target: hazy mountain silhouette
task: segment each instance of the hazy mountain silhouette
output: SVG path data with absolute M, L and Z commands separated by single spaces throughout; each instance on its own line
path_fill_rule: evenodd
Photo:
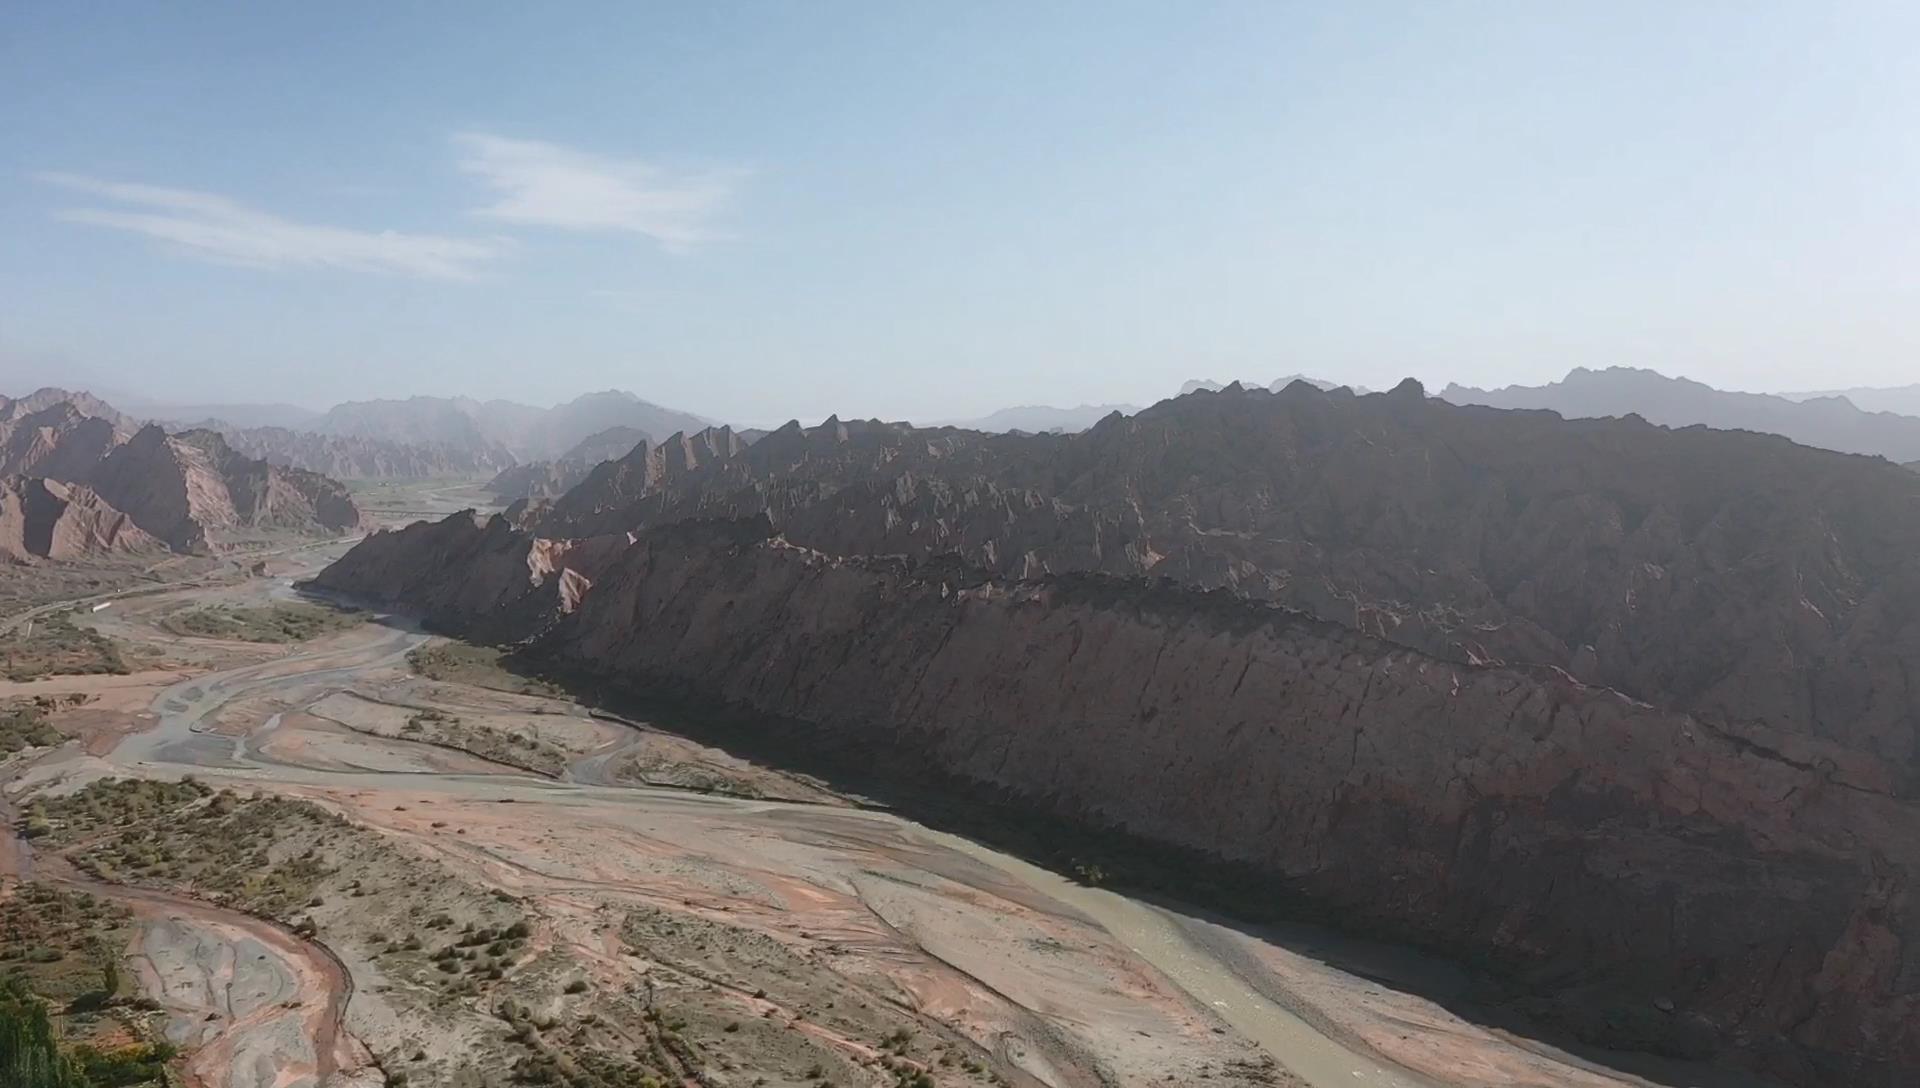
M 1576 368 L 1560 381 L 1541 386 L 1514 386 L 1489 391 L 1450 384 L 1440 394 L 1441 398 L 1457 404 L 1514 409 L 1549 409 L 1569 418 L 1639 416 L 1653 423 L 1674 427 L 1700 425 L 1723 430 L 1745 430 L 1782 435 L 1804 445 L 1851 453 L 1879 455 L 1903 463 L 1920 459 L 1920 417 L 1863 410 L 1845 396 L 1813 396 L 1799 401 L 1788 396 L 1719 390 L 1690 379 L 1669 377 L 1647 369 L 1617 367 L 1600 370 Z

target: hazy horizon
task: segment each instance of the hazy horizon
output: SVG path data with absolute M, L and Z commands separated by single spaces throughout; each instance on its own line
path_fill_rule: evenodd
M 350 4 L 310 10 L 14 6 L 0 17 L 0 122 L 9 136 L 0 169 L 1 382 L 121 391 L 168 403 L 279 402 L 320 409 L 345 400 L 448 394 L 546 405 L 609 387 L 714 419 L 971 418 L 1016 405 L 1151 404 L 1193 378 L 1269 380 L 1293 372 L 1382 390 L 1411 375 L 1429 386 L 1547 384 L 1575 367 L 1638 366 L 1728 389 L 1775 392 L 1912 384 L 1920 373 L 1918 68 L 1908 62 L 1920 8 L 1876 2 L 1827 12 L 1800 5 L 1295 7 L 791 8 L 539 10 L 499 6 L 445 13 Z

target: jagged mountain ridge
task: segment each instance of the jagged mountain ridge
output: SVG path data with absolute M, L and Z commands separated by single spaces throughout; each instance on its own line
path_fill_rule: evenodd
M 193 430 L 171 435 L 153 423 L 128 434 L 115 421 L 129 418 L 87 395 L 46 389 L 21 400 L 0 399 L 0 475 L 10 480 L 12 501 L 22 517 L 21 544 L 6 547 L 12 559 L 71 559 L 90 549 L 102 553 L 145 548 L 152 540 L 176 551 L 213 551 L 266 531 L 337 534 L 360 527 L 361 515 L 342 485 L 319 474 L 269 464 L 237 452 L 214 430 Z
M 0 475 L 40 477 L 70 482 L 84 479 L 106 454 L 127 437 L 110 419 L 84 415 L 72 401 L 58 401 L 35 410 L 25 401 L 0 405 Z
M 216 431 L 200 430 L 170 435 L 157 425 L 149 425 L 113 450 L 88 477 L 89 484 L 107 501 L 128 514 L 139 526 L 178 552 L 203 552 L 223 547 L 251 533 L 275 529 L 340 534 L 361 527 L 361 514 L 342 485 L 316 473 L 269 464 L 235 452 Z
M 1253 391 L 1183 396 L 1074 436 L 1001 436 L 870 422 L 785 427 L 746 447 L 723 429 L 643 448 L 600 467 L 559 501 L 510 508 L 509 515 L 538 536 L 581 539 L 689 518 L 764 513 L 794 542 L 835 554 L 955 554 L 1007 578 L 1084 570 L 1160 576 L 1285 604 L 1451 660 L 1547 664 L 1650 701 L 1784 729 L 1843 733 L 1898 760 L 1915 751 L 1905 718 L 1920 706 L 1899 692 L 1900 660 L 1920 642 L 1920 631 L 1899 616 L 1920 524 L 1913 474 L 1761 435 L 1666 429 L 1635 421 L 1572 420 L 1431 402 L 1415 389 L 1364 397 L 1297 384 L 1279 394 Z
M 1295 373 L 1280 377 L 1269 383 L 1246 380 L 1223 382 L 1211 379 L 1191 379 L 1183 383 L 1178 394 L 1182 396 L 1196 392 L 1219 392 L 1231 385 L 1237 385 L 1245 389 L 1265 388 L 1274 392 L 1279 392 L 1296 381 L 1301 381 L 1323 391 L 1331 391 L 1342 387 L 1342 383 L 1335 382 Z M 1348 386 L 1355 394 L 1366 394 L 1372 391 L 1363 386 Z
M 123 434 L 130 434 L 139 428 L 140 421 L 123 413 L 107 402 L 85 391 L 72 391 L 56 387 L 43 387 L 21 398 L 0 397 L 0 419 L 12 419 L 54 408 L 61 404 L 70 404 L 78 416 L 105 420 Z
M 620 458 L 639 444 L 648 440 L 646 432 L 627 426 L 613 426 L 588 436 L 557 459 L 531 462 L 504 469 L 487 483 L 487 488 L 496 498 L 509 503 L 523 499 L 545 499 L 559 496 L 583 480 L 598 463 Z
M 9 476 L 0 479 L 0 557 L 16 563 L 38 560 L 64 561 L 116 554 L 134 554 L 163 551 L 161 543 L 135 525 L 131 517 L 111 505 L 86 486 L 33 477 Z
M 1552 410 L 1570 418 L 1637 415 L 1653 423 L 1678 427 L 1695 425 L 1778 434 L 1805 445 L 1842 452 L 1879 455 L 1901 463 L 1920 459 L 1920 418 L 1883 411 L 1868 411 L 1839 395 L 1780 395 L 1725 391 L 1683 378 L 1673 378 L 1645 369 L 1614 367 L 1601 370 L 1575 368 L 1563 380 L 1536 387 L 1511 386 L 1494 391 L 1449 384 L 1439 396 L 1453 403 L 1508 408 Z
M 1796 401 L 1838 397 L 1846 399 L 1864 411 L 1871 412 L 1890 412 L 1902 415 L 1920 417 L 1920 383 L 1890 387 L 1854 387 L 1836 390 L 1791 392 L 1780 394 L 1785 398 Z
M 1018 432 L 1034 433 L 1083 431 L 1112 413 L 1131 414 L 1139 411 L 1139 406 L 1130 404 L 1083 404 L 1069 408 L 1041 405 L 1026 405 L 1000 409 L 985 416 L 971 419 L 944 421 L 938 425 L 990 432 Z
M 517 645 L 595 679 L 752 710 L 824 744 L 913 753 L 993 796 L 1254 865 L 1346 916 L 1464 953 L 1491 952 L 1521 978 L 1538 978 L 1554 1015 L 1613 1044 L 1691 1048 L 1805 1083 L 1892 1086 L 1920 1068 L 1920 986 L 1901 969 L 1920 917 L 1906 890 L 1920 873 L 1920 712 L 1904 676 L 1920 654 L 1920 478 L 1884 461 L 1811 449 L 1774 436 L 1446 404 L 1410 383 L 1371 397 L 1295 383 L 1278 393 L 1235 388 L 1181 397 L 1075 435 L 1012 436 L 871 422 L 782 427 L 748 447 L 722 428 L 635 449 L 560 499 L 478 525 L 468 516 L 371 537 L 321 578 L 328 586 L 414 607 L 452 629 Z M 1675 1004 L 1653 1020 L 1616 1010 Z
M 765 520 L 680 522 L 638 534 L 564 544 L 459 516 L 372 537 L 320 578 L 322 586 L 406 605 L 447 629 L 528 646 L 529 655 L 583 679 L 757 712 L 802 743 L 868 766 L 928 767 L 1061 820 L 1092 822 L 1254 866 L 1351 922 L 1488 959 L 1520 978 L 1540 978 L 1533 1007 L 1598 1040 L 1718 1057 L 1811 1084 L 1893 1084 L 1885 1072 L 1915 1058 L 1911 995 L 1888 981 L 1880 934 L 1910 931 L 1911 915 L 1884 916 L 1884 888 L 1919 866 L 1920 813 L 1858 760 L 1836 765 L 1848 789 L 1829 789 L 1826 757 L 1757 758 L 1746 739 L 1545 670 L 1459 665 L 1287 609 L 1147 581 L 1071 575 L 1010 582 L 947 559 L 833 557 L 780 540 Z M 1874 836 L 1874 861 L 1862 860 L 1859 835 Z M 1674 1014 L 1639 1016 L 1657 996 Z

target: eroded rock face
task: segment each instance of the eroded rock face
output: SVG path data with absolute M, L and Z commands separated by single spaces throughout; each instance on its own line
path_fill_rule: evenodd
M 215 549 L 247 532 L 266 530 L 340 534 L 360 527 L 362 518 L 343 485 L 318 474 L 272 465 L 235 453 L 215 431 L 190 431 L 174 436 L 151 424 L 115 450 L 91 474 L 90 483 L 101 496 L 127 513 L 140 527 L 179 552 L 202 552 Z
M 84 415 L 73 403 L 61 400 L 34 410 L 25 410 L 33 401 L 14 401 L 0 407 L 0 475 L 32 476 L 70 482 L 84 480 L 94 467 L 125 437 L 109 419 Z
M 100 551 L 119 551 L 123 517 L 139 527 L 141 534 L 178 551 L 209 551 L 248 535 L 271 531 L 333 535 L 360 527 L 362 518 L 342 484 L 317 473 L 275 465 L 239 454 L 214 430 L 191 430 L 170 435 L 156 424 L 128 433 L 127 418 L 88 394 L 45 388 L 17 401 L 0 396 L 0 475 L 36 478 L 34 486 L 16 485 L 16 496 L 58 494 L 68 513 L 49 515 L 68 527 L 65 538 L 74 549 L 97 545 Z M 55 488 L 54 481 L 85 487 Z
M 505 642 L 521 641 L 544 630 L 579 603 L 601 569 L 633 542 L 627 533 L 570 542 L 536 538 L 515 529 L 500 515 L 482 521 L 466 510 L 435 523 L 417 522 L 405 529 L 373 533 L 314 580 L 317 585 L 379 603 L 400 606 L 482 638 Z
M 1710 1056 L 1811 1084 L 1894 1085 L 1920 1067 L 1920 985 L 1901 950 L 1920 928 L 1908 891 L 1920 860 L 1920 808 L 1890 792 L 1888 768 L 1816 739 L 1774 752 L 1700 720 L 1579 683 L 1559 670 L 1459 665 L 1278 606 L 1164 584 L 1081 575 L 1011 583 L 953 562 L 831 557 L 772 536 L 766 520 L 686 523 L 599 544 L 584 598 L 561 605 L 569 554 L 493 520 L 483 527 L 467 516 L 372 538 L 320 579 L 331 588 L 408 602 L 440 623 L 497 639 L 532 639 L 532 653 L 609 682 L 747 708 L 815 745 L 864 761 L 891 752 L 1062 819 L 1110 827 L 1252 866 L 1363 927 L 1490 959 L 1537 994 L 1541 1011 L 1607 1042 Z
M 84 485 L 71 485 L 45 479 L 15 476 L 0 479 L 0 556 L 19 563 L 37 560 L 70 560 L 112 554 L 137 554 L 162 551 L 161 543 L 137 527 L 128 515 L 116 509 Z
M 1920 478 L 1884 461 L 1809 449 L 1773 436 L 1457 406 L 1425 398 L 1416 385 L 1365 397 L 1295 382 L 1279 393 L 1230 387 L 1161 403 L 1130 417 L 1113 416 L 1081 435 L 1000 436 L 872 422 L 786 427 L 747 447 L 714 430 L 604 464 L 562 499 L 509 512 L 535 535 L 560 538 L 636 530 L 685 518 L 766 514 L 791 541 L 835 554 L 956 555 L 1007 578 L 1093 570 L 1157 576 L 1288 605 L 1451 661 L 1555 666 L 1645 700 L 1733 724 L 1769 746 L 1777 734 L 1819 735 L 1902 767 L 1901 790 L 1920 789 L 1920 690 L 1906 681 L 1920 638 Z
M 628 426 L 614 426 L 589 436 L 557 459 L 528 462 L 501 471 L 487 485 L 488 491 L 503 502 L 551 499 L 559 497 L 584 480 L 598 464 L 622 458 L 648 439 L 646 432 Z
M 1355 924 L 1493 961 L 1532 990 L 1547 1013 L 1601 1041 L 1703 1054 L 1807 1084 L 1907 1085 L 1920 1071 L 1920 921 L 1910 891 L 1920 856 L 1914 668 L 1920 649 L 1920 479 L 1889 462 L 1811 450 L 1773 437 L 1443 405 L 1411 385 L 1364 398 L 1296 383 L 1281 391 L 1198 393 L 1068 436 L 994 436 L 875 423 L 782 428 L 745 449 L 715 431 L 633 451 L 557 501 L 479 526 L 469 517 L 372 537 L 321 578 L 330 587 L 404 603 L 475 636 L 519 643 L 596 679 L 746 708 L 824 748 L 909 752 L 983 794 L 1253 866 Z

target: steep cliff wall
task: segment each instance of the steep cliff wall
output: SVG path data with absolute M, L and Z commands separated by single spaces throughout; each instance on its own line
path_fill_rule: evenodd
M 636 530 L 689 518 L 766 514 L 789 540 L 837 555 L 956 555 L 1007 578 L 1090 571 L 1163 577 L 1287 605 L 1450 661 L 1559 666 L 1585 681 L 1734 726 L 1829 739 L 1906 769 L 1900 789 L 1920 795 L 1920 685 L 1911 681 L 1920 646 L 1920 477 L 1882 460 L 1811 449 L 1768 434 L 1657 427 L 1636 419 L 1564 420 L 1550 412 L 1461 407 L 1423 397 L 1416 382 L 1370 397 L 1294 383 L 1278 393 L 1235 388 L 1180 397 L 1074 435 L 1012 436 L 831 419 L 812 429 L 789 424 L 746 447 L 721 430 L 679 438 L 602 465 L 559 501 L 516 511 L 515 520 L 539 535 L 562 538 Z
M 31 562 L 38 559 L 71 560 L 118 553 L 134 554 L 161 550 L 161 543 L 139 529 L 128 515 L 112 507 L 87 487 L 38 478 L 13 476 L 0 478 L 0 557 L 17 562 Z
M 185 552 L 215 550 L 237 534 L 263 529 L 316 534 L 340 534 L 360 526 L 362 516 L 342 484 L 315 473 L 268 464 L 234 452 L 215 431 L 198 430 L 172 435 L 151 424 L 106 457 L 89 476 L 89 483 L 109 502 L 128 513 L 139 526 L 175 550 Z
M 1609 1042 L 1685 1051 L 1815 1084 L 1904 1085 L 1920 1074 L 1920 925 L 1910 893 L 1920 856 L 1920 810 L 1891 790 L 1903 769 L 1830 741 L 1748 725 L 1738 732 L 1578 683 L 1560 670 L 1473 666 L 1447 661 L 1324 620 L 1217 592 L 1085 574 L 1009 583 L 955 562 L 835 558 L 770 536 L 766 521 L 690 522 L 575 551 L 467 517 L 372 538 L 320 579 L 330 587 L 414 604 L 442 623 L 498 638 L 533 635 L 529 652 L 604 681 L 744 708 L 818 746 L 851 754 L 908 753 L 944 776 L 1039 812 L 1248 865 L 1358 925 L 1490 958 L 1562 1020 Z M 563 571 L 592 587 L 563 601 Z

